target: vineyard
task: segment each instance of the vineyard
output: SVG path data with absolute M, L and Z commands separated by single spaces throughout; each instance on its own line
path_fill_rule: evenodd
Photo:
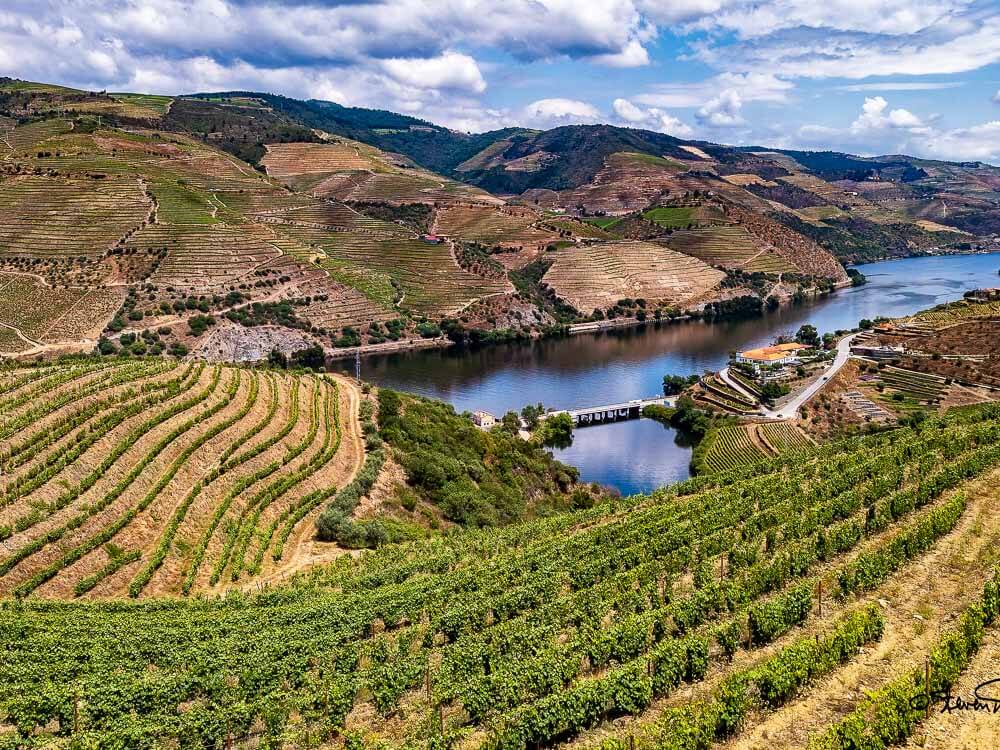
M 743 467 L 793 451 L 807 449 L 815 445 L 800 428 L 788 422 L 772 422 L 723 426 L 714 430 L 704 438 L 705 445 L 699 450 L 701 469 L 706 472 L 725 472 Z
M 635 242 L 593 244 L 584 249 L 574 247 L 561 249 L 549 254 L 555 260 L 542 281 L 558 296 L 583 313 L 610 307 L 623 298 L 642 298 L 652 302 L 681 306 L 708 291 L 721 281 L 724 274 L 695 259 L 653 243 Z
M 194 364 L 179 365 L 155 360 L 83 361 L 65 366 L 4 370 L 0 401 L 0 540 L 0 593 L 50 597 L 187 594 L 246 580 L 277 568 L 286 550 L 361 462 L 355 420 L 358 394 L 346 381 Z
M 124 296 L 120 289 L 74 289 L 50 287 L 33 276 L 0 272 L 0 323 L 20 332 L 21 336 L 7 336 L 8 345 L 0 344 L 0 352 L 13 352 L 31 348 L 31 342 L 38 344 L 48 342 L 70 341 L 98 336 L 103 324 L 120 305 Z
M 428 243 L 414 237 L 391 238 L 359 232 L 338 232 L 302 225 L 280 224 L 273 226 L 278 233 L 295 240 L 302 245 L 322 250 L 323 256 L 318 263 L 337 280 L 356 287 L 376 303 L 390 309 L 393 304 L 396 284 L 401 291 L 400 306 L 425 314 L 440 314 L 457 311 L 479 297 L 506 291 L 510 288 L 505 281 L 484 278 L 466 271 L 459 266 L 447 245 Z
M 782 257 L 764 248 L 758 239 L 753 236 L 742 226 L 715 226 L 676 230 L 665 241 L 668 246 L 675 250 L 697 258 L 711 265 L 771 273 L 798 272 L 798 270 Z
M 461 205 L 457 204 L 441 209 L 437 214 L 435 228 L 439 234 L 479 243 L 488 246 L 545 248 L 544 246 L 558 239 L 558 234 L 534 226 L 540 217 L 529 210 L 473 205 Z
M 851 439 L 685 482 L 668 489 L 497 530 L 468 531 L 339 558 L 264 593 L 140 604 L 116 602 L 58 603 L 41 601 L 47 567 L 22 580 L 18 593 L 36 595 L 0 605 L 0 747 L 9 748 L 61 744 L 90 747 L 266 747 L 367 746 L 417 746 L 523 750 L 566 743 L 579 748 L 707 747 L 716 741 L 764 736 L 771 747 L 858 747 L 851 737 L 904 739 L 925 715 L 909 707 L 911 693 L 952 685 L 992 632 L 1000 600 L 990 555 L 998 531 L 993 490 L 1000 453 L 1000 412 L 994 405 L 930 418 L 919 430 L 907 428 Z M 232 380 L 249 372 L 206 370 L 148 372 L 148 379 L 165 389 L 178 377 L 190 381 L 175 409 L 213 388 L 199 414 L 217 407 L 215 426 L 245 407 L 248 389 L 231 390 Z M 171 554 L 129 562 L 135 550 L 123 546 L 117 557 L 95 560 L 86 573 L 113 590 L 143 587 L 146 571 L 183 571 L 184 561 Z M 229 547 L 209 544 L 205 570 L 250 571 L 274 521 L 251 522 L 230 524 Z M 94 387 L 86 364 L 73 369 L 6 372 L 6 401 L 33 409 L 31 393 L 49 391 L 55 379 L 68 389 Z M 299 409 L 322 415 L 335 388 L 324 380 L 304 378 Z M 33 439 L 28 428 L 7 465 L 56 437 L 58 430 Z M 901 713 L 874 712 L 865 694 L 879 690 Z M 140 494 L 156 495 L 162 484 L 149 471 Z M 251 442 L 221 459 L 225 467 L 261 443 Z M 186 519 L 201 502 L 175 505 L 173 518 Z M 269 386 L 261 382 L 259 398 L 269 404 Z M 147 361 L 120 367 L 156 368 Z
M 138 227 L 150 212 L 150 204 L 137 180 L 64 180 L 31 176 L 0 180 L 0 253 L 33 257 L 66 256 L 99 256 L 113 246 L 125 233 Z

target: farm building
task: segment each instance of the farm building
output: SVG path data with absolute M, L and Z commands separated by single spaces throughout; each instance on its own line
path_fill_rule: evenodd
M 798 352 L 808 347 L 795 343 L 788 343 L 737 352 L 735 362 L 751 365 L 756 370 L 765 367 L 783 366 L 798 363 Z
M 472 416 L 472 419 L 475 425 L 481 429 L 485 430 L 489 430 L 497 424 L 497 419 L 493 414 L 483 411 L 475 411 Z

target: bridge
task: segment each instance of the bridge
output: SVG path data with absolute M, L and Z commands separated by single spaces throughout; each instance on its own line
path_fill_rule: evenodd
M 575 409 L 553 411 L 543 415 L 542 419 L 559 414 L 569 414 L 572 418 L 575 426 L 579 427 L 640 418 L 643 407 L 651 405 L 658 405 L 672 408 L 676 406 L 676 397 L 660 397 L 630 400 L 622 403 L 587 407 Z

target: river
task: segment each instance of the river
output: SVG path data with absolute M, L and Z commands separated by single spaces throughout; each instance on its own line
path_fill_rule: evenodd
M 909 258 L 857 266 L 870 283 L 748 320 L 714 323 L 695 321 L 656 325 L 554 339 L 489 346 L 473 350 L 429 349 L 369 357 L 362 361 L 362 378 L 377 384 L 447 401 L 460 410 L 484 409 L 498 415 L 537 401 L 554 408 L 607 404 L 659 394 L 663 374 L 689 374 L 722 368 L 732 351 L 770 343 L 777 335 L 794 333 L 801 324 L 810 323 L 822 332 L 853 328 L 861 318 L 897 317 L 961 297 L 965 290 L 999 285 L 1000 253 Z M 555 452 L 558 458 L 579 468 L 583 479 L 613 486 L 625 494 L 643 492 L 687 477 L 690 448 L 677 443 L 676 431 L 644 419 L 576 430 L 571 448 Z M 352 360 L 338 365 L 353 374 Z

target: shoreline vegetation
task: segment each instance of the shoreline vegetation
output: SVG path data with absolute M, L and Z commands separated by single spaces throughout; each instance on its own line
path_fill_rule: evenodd
M 836 284 L 830 289 L 814 288 L 805 292 L 805 296 L 772 305 L 768 301 L 749 296 L 726 301 L 738 304 L 740 300 L 751 299 L 759 301 L 760 305 L 749 306 L 740 304 L 720 307 L 716 313 L 705 311 L 690 311 L 658 317 L 641 315 L 550 326 L 534 335 L 513 329 L 506 329 L 482 332 L 473 341 L 447 334 L 426 338 L 411 338 L 335 349 L 326 353 L 327 361 L 348 359 L 359 355 L 363 357 L 418 349 L 459 347 L 473 350 L 484 346 L 519 341 L 535 341 L 584 334 L 600 333 L 611 330 L 680 323 L 696 320 L 718 322 L 759 317 L 780 307 L 801 304 L 806 298 L 826 296 L 839 290 L 864 285 L 867 281 L 862 274 L 851 274 L 850 280 Z

